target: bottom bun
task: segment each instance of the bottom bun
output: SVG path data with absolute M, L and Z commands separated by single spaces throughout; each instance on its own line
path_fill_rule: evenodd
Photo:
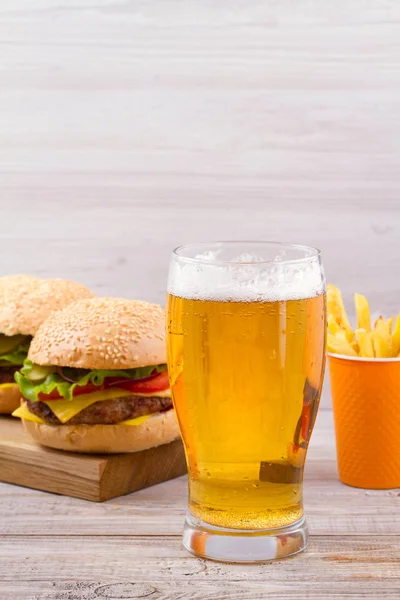
M 20 406 L 21 400 L 21 393 L 18 384 L 13 384 L 9 385 L 9 387 L 6 383 L 7 387 L 0 387 L 0 414 L 10 414 Z
M 23 420 L 25 431 L 30 434 L 35 441 L 45 446 L 71 452 L 90 453 L 105 453 L 109 454 L 120 453 L 128 453 L 140 451 L 150 448 L 169 443 L 179 438 L 179 431 L 174 410 L 172 409 L 163 413 L 157 413 L 141 424 L 136 426 L 120 425 L 53 425 L 41 424 L 30 421 Z

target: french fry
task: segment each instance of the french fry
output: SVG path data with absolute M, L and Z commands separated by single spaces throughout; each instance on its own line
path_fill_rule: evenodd
M 346 338 L 349 343 L 351 343 L 354 339 L 354 333 L 353 329 L 349 329 L 351 330 L 346 330 Z
M 375 325 L 375 331 L 380 333 L 383 334 L 388 334 L 390 335 L 388 324 L 386 320 L 382 317 L 379 317 L 376 322 Z
M 391 334 L 392 324 L 393 320 L 391 318 L 387 320 L 383 319 L 379 319 L 376 328 L 376 336 L 379 340 L 378 345 L 380 345 L 382 357 L 394 357 L 396 353 L 394 349 L 392 336 Z M 378 354 L 375 355 L 378 356 Z
M 367 332 L 371 332 L 371 326 L 370 311 L 368 302 L 365 296 L 356 293 L 354 295 L 354 299 L 357 318 L 357 329 L 363 329 Z
M 349 342 L 353 339 L 354 335 L 344 307 L 342 296 L 340 291 L 337 287 L 332 284 L 327 284 L 327 305 L 328 313 L 332 315 L 335 319 L 341 328 L 345 329 Z
M 399 313 L 396 320 L 392 337 L 393 348 L 395 355 L 398 355 L 400 351 L 400 313 Z
M 367 298 L 360 294 L 354 294 L 354 298 L 357 321 L 357 329 L 353 332 L 345 310 L 340 290 L 332 284 L 327 284 L 328 329 L 327 348 L 329 352 L 352 356 L 359 356 L 367 358 L 385 358 L 400 357 L 400 312 L 394 324 L 394 317 L 384 318 L 380 315 L 371 328 L 371 321 L 370 310 Z
M 327 320 L 328 329 L 330 333 L 334 335 L 338 333 L 341 329 L 335 318 L 332 314 L 329 314 Z
M 363 357 L 372 358 L 374 357 L 374 350 L 371 337 L 371 333 L 365 330 L 360 328 L 355 331 L 355 335 L 358 342 L 359 348 L 359 355 Z
M 392 332 L 392 330 L 394 319 L 394 317 L 390 317 L 386 322 L 387 323 L 388 331 L 391 335 Z
M 390 318 L 386 320 L 381 316 L 375 321 L 374 328 L 376 330 L 380 330 L 378 331 L 385 332 L 385 331 L 390 334 L 391 334 L 393 323 L 393 317 L 390 317 Z
M 388 331 L 387 324 L 384 319 L 380 318 L 377 322 L 374 330 L 371 334 L 372 337 L 375 356 L 378 358 L 388 358 L 394 355 L 392 340 L 391 334 Z
M 346 339 L 342 339 L 329 333 L 328 332 L 327 339 L 327 350 L 333 353 L 351 356 L 357 356 L 357 354 L 350 344 Z
M 349 342 L 350 346 L 353 343 L 349 341 L 347 337 L 346 331 L 344 329 L 340 329 L 336 332 L 335 336 L 337 340 L 338 339 L 348 342 Z

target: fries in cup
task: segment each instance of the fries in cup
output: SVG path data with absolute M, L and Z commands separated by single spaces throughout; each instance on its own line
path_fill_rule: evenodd
M 360 294 L 354 294 L 357 327 L 354 331 L 347 316 L 340 290 L 332 284 L 327 284 L 327 291 L 328 328 L 327 345 L 328 352 L 350 356 L 358 356 L 368 358 L 392 358 L 400 356 L 400 312 L 394 324 L 394 316 L 385 319 L 381 316 L 377 319 L 372 328 L 369 303 L 366 297 Z

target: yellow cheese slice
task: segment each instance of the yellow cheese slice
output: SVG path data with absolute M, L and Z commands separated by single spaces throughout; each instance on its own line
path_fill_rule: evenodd
M 5 384 L 0 384 L 0 389 L 8 389 L 17 385 L 16 383 L 3 383 Z
M 13 417 L 16 417 L 41 424 L 45 424 L 45 422 L 39 417 L 30 412 L 28 408 L 26 403 L 23 403 L 22 405 L 15 410 L 12 414 Z
M 66 423 L 80 412 L 94 403 L 100 401 L 112 399 L 129 395 L 129 392 L 121 388 L 110 388 L 108 389 L 99 391 L 74 397 L 74 400 L 55 400 L 44 402 L 64 425 Z M 164 392 L 148 394 L 142 396 L 149 396 L 168 397 L 168 392 L 170 396 L 170 390 L 165 390 Z
M 12 413 L 12 416 L 16 417 L 41 424 L 47 424 L 41 418 L 37 416 L 30 412 L 28 408 L 26 403 L 24 403 Z M 153 415 L 145 415 L 136 418 L 124 421 L 117 425 L 134 426 L 140 425 L 148 419 Z
M 148 393 L 141 393 L 131 392 L 135 395 L 142 397 L 160 397 L 162 398 L 171 397 L 171 391 L 172 390 L 168 389 L 163 391 Z
M 94 403 L 99 401 L 112 399 L 128 395 L 126 391 L 119 388 L 112 388 L 114 389 L 103 390 L 74 397 L 73 400 L 67 400 L 63 399 L 44 402 L 64 425 L 66 423 L 80 412 Z
M 118 425 L 135 426 L 139 425 L 148 420 L 152 415 L 148 414 L 149 415 L 145 415 L 124 421 L 119 423 Z

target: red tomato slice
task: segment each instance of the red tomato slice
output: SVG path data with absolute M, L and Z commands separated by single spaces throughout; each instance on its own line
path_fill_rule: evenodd
M 128 380 L 125 382 L 118 383 L 118 387 L 125 389 L 133 393 L 138 394 L 149 394 L 163 391 L 169 389 L 169 384 L 168 373 L 169 372 L 165 371 L 155 376 L 143 381 L 137 382 L 134 380 Z
M 168 372 L 166 371 L 139 382 L 132 380 L 121 381 L 119 378 L 107 378 L 103 384 L 95 386 L 92 382 L 84 386 L 75 386 L 73 393 L 73 397 L 102 390 L 106 387 L 107 389 L 115 380 L 119 383 L 116 387 L 124 389 L 137 394 L 146 393 L 144 394 L 149 394 L 163 391 L 169 388 Z M 38 398 L 41 401 L 48 401 L 52 400 L 63 399 L 55 388 L 50 394 L 39 393 Z
M 76 386 L 73 391 L 73 396 L 77 396 L 92 393 L 104 389 L 104 384 L 96 386 L 92 383 L 88 383 L 87 385 L 83 386 Z M 41 401 L 47 401 L 61 399 L 65 399 L 59 395 L 59 394 L 56 388 L 49 394 L 45 394 L 41 391 L 38 395 L 38 399 Z

